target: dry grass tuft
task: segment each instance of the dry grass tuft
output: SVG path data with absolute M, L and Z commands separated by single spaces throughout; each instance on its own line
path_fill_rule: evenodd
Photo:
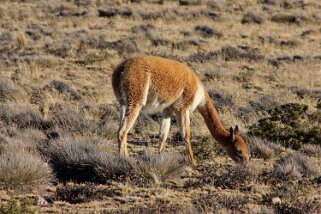
M 26 38 L 24 33 L 20 32 L 19 32 L 17 36 L 17 41 L 18 47 L 19 49 L 23 49 L 27 47 L 28 43 L 28 42 L 27 38 Z
M 95 133 L 99 125 L 92 120 L 86 118 L 79 110 L 72 108 L 63 108 L 66 106 L 56 105 L 51 107 L 52 113 L 49 119 L 54 125 L 63 130 L 72 134 L 85 135 L 89 135 Z
M 148 182 L 152 182 L 156 184 L 161 184 L 167 180 L 173 178 L 178 177 L 181 173 L 187 164 L 186 158 L 178 154 L 165 153 L 157 154 L 152 154 L 151 152 L 147 152 L 139 157 L 136 162 L 131 162 L 132 166 L 134 175 L 139 177 L 143 179 Z
M 272 143 L 267 140 L 254 137 L 250 139 L 250 141 L 249 145 L 250 149 L 251 157 L 262 158 L 265 160 L 267 160 L 271 159 L 275 156 L 275 152 L 273 148 L 271 148 L 270 144 Z
M 313 160 L 306 156 L 301 154 L 298 152 L 292 152 L 287 155 L 286 156 L 279 159 L 275 162 L 273 172 L 272 172 L 275 177 L 281 180 L 294 180 L 301 179 L 305 177 L 312 177 L 320 176 L 320 169 L 317 163 Z
M 94 167 L 94 171 L 96 175 L 97 176 L 95 180 L 99 182 L 105 182 L 110 179 L 116 180 L 120 180 L 131 173 L 132 171 L 132 167 L 130 161 L 128 160 L 121 159 L 118 155 L 110 154 L 98 153 L 97 156 L 95 163 L 96 164 Z
M 0 187 L 10 189 L 20 189 L 25 190 L 29 188 L 36 189 L 46 185 L 49 185 L 53 177 L 50 169 L 47 163 L 44 162 L 38 157 L 27 153 L 7 152 L 6 151 L 0 155 Z
M 48 89 L 53 88 L 59 92 L 59 93 L 64 94 L 69 94 L 72 99 L 77 100 L 81 99 L 81 96 L 71 87 L 67 84 L 63 82 L 57 80 L 53 80 L 49 85 L 45 86 L 44 90 L 45 89 Z
M 85 182 L 93 182 L 105 183 L 109 179 L 122 179 L 128 172 L 125 162 L 112 154 L 104 153 L 100 152 L 92 142 L 78 142 L 67 137 L 58 141 L 51 141 L 39 145 L 39 149 L 44 156 L 48 158 L 49 163 L 51 166 L 58 179 L 64 182 L 68 181 Z
M 320 145 L 306 144 L 305 144 L 300 148 L 299 152 L 300 151 L 305 154 L 309 156 L 312 156 L 320 159 L 321 157 L 321 149 Z
M 40 113 L 36 111 L 18 106 L 12 103 L 13 104 L 2 104 L 0 110 L 0 118 L 6 125 L 15 126 L 20 129 L 34 128 L 37 129 L 41 130 L 45 130 L 51 127 L 51 123 L 43 119 Z
M 16 101 L 26 96 L 26 94 L 23 89 L 10 80 L 9 80 L 2 77 L 0 79 L 0 100 L 1 102 L 12 101 Z

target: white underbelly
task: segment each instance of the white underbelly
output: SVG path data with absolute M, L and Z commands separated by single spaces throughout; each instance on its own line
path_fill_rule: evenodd
M 149 110 L 150 111 L 162 111 L 162 110 L 171 106 L 174 109 L 181 109 L 183 104 L 187 102 L 184 102 L 183 92 L 183 88 L 178 94 L 177 92 L 177 96 L 169 100 L 164 100 L 159 97 L 157 93 L 150 90 L 146 93 L 145 103 L 144 104 L 144 108 Z M 190 112 L 194 111 L 199 104 L 203 102 L 204 102 L 204 89 L 202 84 L 199 84 L 199 85 L 194 95 L 193 100 L 189 107 L 188 108 Z
M 165 101 L 159 98 L 156 94 L 150 93 L 149 93 L 145 104 L 145 108 L 150 109 L 160 110 L 160 111 L 172 105 L 172 102 Z

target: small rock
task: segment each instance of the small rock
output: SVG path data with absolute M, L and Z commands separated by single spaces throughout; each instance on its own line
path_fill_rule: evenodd
M 273 198 L 272 199 L 272 204 L 280 204 L 281 203 L 281 199 L 279 197 L 275 197 Z
M 40 195 L 37 199 L 37 206 L 48 206 L 49 203 L 42 197 Z

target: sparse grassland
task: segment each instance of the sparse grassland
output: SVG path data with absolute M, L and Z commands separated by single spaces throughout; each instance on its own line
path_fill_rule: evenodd
M 321 3 L 317 0 L 302 1 L 294 0 L 176 0 L 109 0 L 55 0 L 51 1 L 39 0 L 1 0 L 0 8 L 0 213 L 222 213 L 321 213 L 321 46 Z M 186 164 L 185 147 L 179 136 L 176 122 L 173 117 L 171 134 L 164 154 L 157 154 L 160 114 L 146 110 L 140 115 L 129 137 L 130 160 L 121 160 L 117 155 L 116 133 L 118 128 L 119 108 L 111 87 L 111 72 L 124 58 L 139 54 L 151 54 L 178 60 L 187 64 L 200 76 L 212 99 L 226 128 L 238 124 L 251 152 L 250 164 L 236 165 L 224 152 L 209 134 L 204 122 L 198 113 L 193 114 L 191 120 L 192 142 L 198 166 L 193 169 Z

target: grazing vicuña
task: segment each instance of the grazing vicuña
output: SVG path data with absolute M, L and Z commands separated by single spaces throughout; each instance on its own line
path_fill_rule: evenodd
M 185 65 L 177 61 L 151 56 L 138 56 L 127 59 L 118 66 L 113 73 L 112 80 L 112 84 L 114 92 L 121 106 L 121 120 L 118 135 L 120 157 L 128 157 L 127 144 L 127 135 L 130 129 L 133 125 L 140 111 L 143 106 L 160 107 L 163 111 L 160 132 L 160 140 L 159 151 L 161 152 L 164 148 L 170 127 L 171 114 L 175 114 L 180 128 L 181 135 L 185 142 L 187 149 L 190 163 L 195 165 L 190 139 L 190 114 L 196 107 L 205 120 L 206 124 L 212 135 L 225 149 L 230 157 L 237 162 L 241 162 L 248 159 L 248 154 L 245 142 L 238 134 L 238 127 L 232 128 L 228 132 L 223 126 L 219 120 L 218 115 L 206 90 L 197 75 Z

